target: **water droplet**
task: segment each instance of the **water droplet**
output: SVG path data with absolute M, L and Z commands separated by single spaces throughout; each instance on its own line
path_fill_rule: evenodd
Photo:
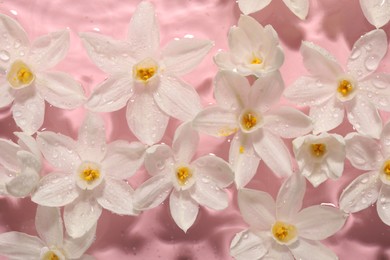
M 364 184 L 368 182 L 368 177 L 364 178 L 361 180 L 362 185 L 363 184 Z
M 1 50 L 0 53 L 0 60 L 6 62 L 10 60 L 10 56 L 9 52 L 5 50 Z
M 376 69 L 378 64 L 376 56 L 370 56 L 366 59 L 365 64 L 365 66 L 367 70 L 372 71 Z
M 355 47 L 351 54 L 350 58 L 353 60 L 357 59 L 361 54 L 361 50 L 356 48 Z
M 378 89 L 383 89 L 387 88 L 387 84 L 383 81 L 381 79 L 379 75 L 373 80 L 373 84 L 375 88 L 376 87 Z
M 388 105 L 388 101 L 385 97 L 381 97 L 379 100 L 379 104 L 382 106 L 387 106 Z
M 372 44 L 370 43 L 366 45 L 365 44 L 365 48 L 368 52 L 372 50 Z
M 14 48 L 17 49 L 21 46 L 21 44 L 20 40 L 16 40 L 14 43 Z

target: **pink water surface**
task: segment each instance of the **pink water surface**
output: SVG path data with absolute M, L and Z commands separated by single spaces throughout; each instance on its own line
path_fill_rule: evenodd
M 234 235 L 247 227 L 237 208 L 235 186 L 229 188 L 231 204 L 226 210 L 218 212 L 202 208 L 194 225 L 185 235 L 172 220 L 166 203 L 137 217 L 118 216 L 105 211 L 99 221 L 96 240 L 88 253 L 99 259 L 152 259 L 195 260 L 232 259 L 229 255 L 230 242 Z M 95 31 L 120 39 L 125 39 L 128 23 L 139 0 L 86 0 L 82 1 L 60 0 L 2 0 L 0 4 L 0 12 L 18 20 L 32 39 L 40 35 L 67 27 L 71 30 L 71 46 L 68 56 L 55 69 L 70 73 L 83 85 L 88 96 L 94 87 L 107 76 L 89 60 L 78 38 L 78 32 Z M 281 0 L 274 0 L 267 8 L 253 16 L 262 24 L 272 24 L 278 33 L 286 55 L 281 71 L 287 87 L 301 75 L 306 73 L 299 51 L 301 40 L 310 40 L 330 50 L 341 64 L 345 64 L 353 44 L 361 35 L 373 29 L 363 16 L 358 1 L 344 0 L 311 0 L 311 7 L 307 21 L 300 21 L 284 5 Z M 175 37 L 182 37 L 189 34 L 199 38 L 207 38 L 215 41 L 215 47 L 198 68 L 186 76 L 185 80 L 194 86 L 202 98 L 205 106 L 213 102 L 212 83 L 217 70 L 211 58 L 220 49 L 227 49 L 227 33 L 230 26 L 236 24 L 240 13 L 234 0 L 154 0 L 160 26 L 162 46 Z M 334 236 L 324 241 L 327 246 L 336 252 L 341 259 L 390 259 L 390 228 L 381 222 L 373 206 L 363 211 L 352 215 L 343 229 Z M 0 197 L 0 232 L 17 231 L 35 234 L 34 221 L 36 207 L 29 198 L 18 200 Z M 323 203 L 332 203 L 336 205 L 339 196 L 348 183 L 361 173 L 347 162 L 343 177 L 337 181 L 328 181 L 316 189 L 309 186 L 305 199 L 305 206 Z M 49 130 L 76 137 L 77 129 L 84 117 L 84 110 L 65 111 L 47 106 L 45 120 L 42 130 Z M 131 141 L 136 140 L 127 127 L 124 109 L 105 115 L 108 141 L 123 139 Z M 275 197 L 281 183 L 262 162 L 256 176 L 248 186 L 268 192 Z M 198 155 L 213 153 L 226 159 L 230 140 L 202 136 Z M 15 139 L 11 133 L 18 130 L 8 109 L 0 109 L 0 137 Z M 129 182 L 135 188 L 148 177 L 142 168 Z M 175 129 L 179 122 L 172 120 L 163 141 L 170 145 Z M 354 129 L 346 122 L 333 131 L 344 135 Z M 385 57 L 379 70 L 390 72 L 390 54 Z M 385 30 L 390 36 L 390 26 L 385 26 Z M 291 149 L 290 140 L 286 140 Z

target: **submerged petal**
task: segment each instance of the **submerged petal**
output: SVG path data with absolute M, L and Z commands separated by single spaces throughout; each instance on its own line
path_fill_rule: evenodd
M 59 247 L 63 246 L 63 236 L 64 234 L 63 229 L 63 225 L 61 216 L 59 208 L 40 206 L 38 206 L 36 215 L 35 220 L 35 226 L 40 238 L 44 241 L 46 245 L 55 245 Z
M 301 259 L 322 260 L 337 260 L 338 258 L 335 253 L 320 243 L 320 242 L 308 240 L 306 239 L 302 238 L 297 241 L 297 242 L 290 246 L 289 247 L 296 260 L 297 259 Z
M 199 205 L 193 200 L 187 191 L 178 191 L 174 190 L 171 194 L 169 203 L 170 205 L 170 209 L 171 215 L 177 225 L 186 233 L 188 229 L 192 226 L 195 221 L 198 214 L 199 209 Z
M 236 234 L 231 243 L 230 248 L 230 254 L 237 260 L 260 259 L 267 253 L 270 246 L 270 237 L 265 234 L 261 233 L 261 235 L 255 234 L 249 230 L 245 230 Z

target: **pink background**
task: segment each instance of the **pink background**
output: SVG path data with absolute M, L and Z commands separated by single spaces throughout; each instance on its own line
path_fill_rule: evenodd
M 220 213 L 202 208 L 193 227 L 185 234 L 176 226 L 170 215 L 167 203 L 144 213 L 137 217 L 119 216 L 105 211 L 99 221 L 96 240 L 88 252 L 98 259 L 116 258 L 193 260 L 198 259 L 232 259 L 229 255 L 230 242 L 234 234 L 246 228 L 237 207 L 235 186 L 230 186 L 231 205 Z M 10 16 L 19 21 L 31 39 L 44 34 L 67 27 L 71 29 L 71 46 L 68 57 L 55 68 L 72 74 L 83 85 L 88 96 L 93 88 L 107 76 L 89 60 L 78 38 L 78 32 L 95 31 L 121 39 L 125 39 L 129 21 L 139 1 L 127 0 L 72 1 L 68 0 L 2 0 L 0 4 L 0 12 Z M 278 33 L 286 58 L 281 71 L 287 87 L 301 75 L 306 74 L 299 51 L 301 40 L 308 40 L 328 49 L 344 66 L 353 44 L 359 37 L 374 28 L 365 19 L 357 1 L 345 0 L 312 0 L 308 20 L 302 22 L 290 12 L 280 0 L 275 0 L 264 10 L 253 15 L 262 24 L 272 24 Z M 186 81 L 193 85 L 202 97 L 204 106 L 214 103 L 212 92 L 212 82 L 217 70 L 211 58 L 220 49 L 227 49 L 227 33 L 230 26 L 236 24 L 240 13 L 234 0 L 172 0 L 160 1 L 154 0 L 160 26 L 162 46 L 174 38 L 189 34 L 199 38 L 207 38 L 215 41 L 215 46 L 199 67 L 185 77 Z M 343 230 L 323 242 L 337 253 L 341 259 L 390 259 L 390 228 L 381 222 L 376 212 L 376 206 L 350 216 Z M 17 231 L 35 234 L 34 221 L 36 207 L 29 198 L 18 200 L 0 197 L 0 232 Z M 347 160 L 343 177 L 337 181 L 328 181 L 315 190 L 309 183 L 304 206 L 322 203 L 332 203 L 336 205 L 343 188 L 362 172 L 354 169 Z M 64 111 L 47 105 L 44 125 L 41 130 L 49 130 L 76 137 L 77 129 L 84 117 L 84 110 Z M 105 115 L 108 141 L 120 139 L 135 141 L 126 124 L 124 109 Z M 281 183 L 262 162 L 256 176 L 248 186 L 268 192 L 275 197 Z M 197 155 L 213 153 L 227 160 L 230 139 L 218 139 L 202 136 Z M 11 133 L 19 130 L 13 121 L 9 108 L 0 109 L 0 137 L 15 139 Z M 136 189 L 148 176 L 142 168 L 129 182 Z M 172 120 L 162 142 L 171 144 L 175 128 L 179 122 Z M 345 135 L 354 129 L 346 122 L 333 131 Z M 390 71 L 390 54 L 383 59 L 380 71 Z M 383 28 L 390 36 L 390 25 Z M 291 140 L 286 140 L 291 149 Z

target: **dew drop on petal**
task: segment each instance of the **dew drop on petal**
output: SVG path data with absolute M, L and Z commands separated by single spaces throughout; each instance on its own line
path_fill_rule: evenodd
M 361 50 L 356 48 L 354 48 L 350 57 L 353 61 L 354 60 L 360 57 L 361 53 Z
M 370 56 L 366 59 L 365 64 L 365 66 L 367 70 L 372 71 L 376 69 L 377 67 L 377 57 L 375 56 Z
M 10 60 L 10 56 L 9 52 L 5 50 L 1 50 L 0 53 L 0 60 L 4 62 L 6 62 Z

